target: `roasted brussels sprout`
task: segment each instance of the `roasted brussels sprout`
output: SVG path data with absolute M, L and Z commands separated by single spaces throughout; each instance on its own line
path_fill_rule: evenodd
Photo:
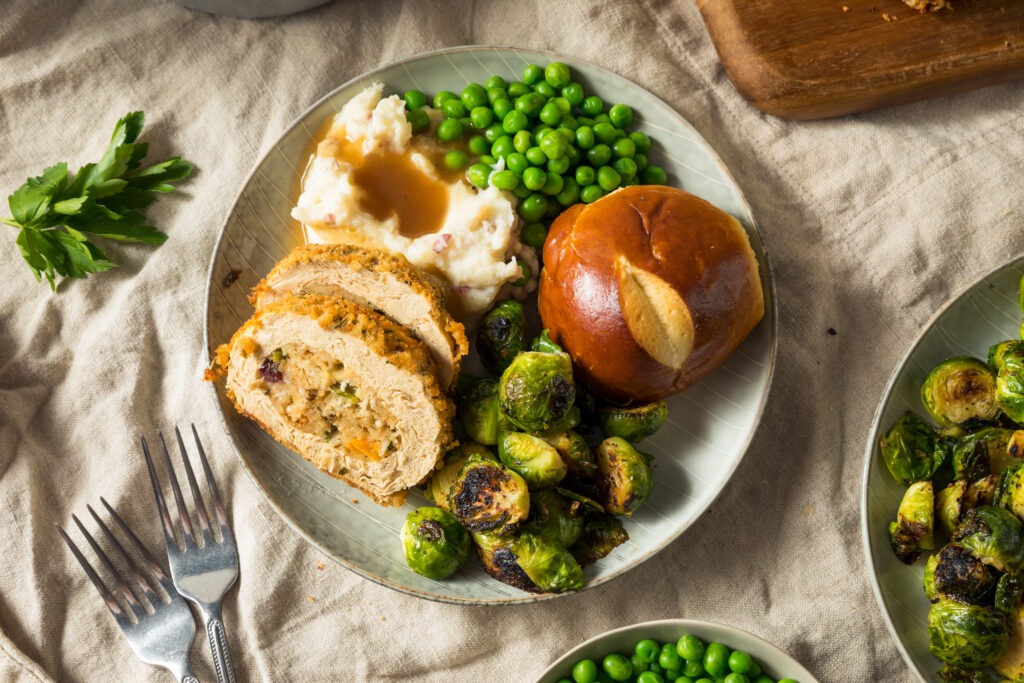
M 945 487 L 936 494 L 935 508 L 937 520 L 948 536 L 952 534 L 968 508 L 963 504 L 968 485 L 967 480 L 957 480 Z
M 1009 625 L 1007 615 L 991 607 L 962 603 L 952 599 L 942 599 L 931 605 L 928 616 L 929 634 L 929 649 L 937 658 L 954 666 L 977 669 L 990 665 L 998 659 L 1006 649 L 1009 638 Z
M 592 479 L 597 473 L 596 459 L 585 438 L 573 430 L 546 435 L 542 437 L 557 450 L 567 467 L 567 476 L 574 480 L 585 479 Z
M 1002 676 L 1002 680 L 1008 683 L 1020 683 L 1024 678 L 1024 606 L 1017 606 L 1009 616 L 1011 626 L 1009 644 L 1002 656 L 992 664 L 993 669 Z
M 415 572 L 431 579 L 444 579 L 455 573 L 467 557 L 470 549 L 470 536 L 453 514 L 438 507 L 421 507 L 408 515 L 402 529 L 401 536 L 407 564 Z
M 598 414 L 603 432 L 607 437 L 621 437 L 632 443 L 636 443 L 656 433 L 668 418 L 668 407 L 664 400 L 651 403 L 626 407 L 604 406 L 598 407 Z
M 1017 570 L 1024 560 L 1024 530 L 1019 520 L 1011 513 L 1001 508 L 990 506 L 982 506 L 968 511 L 953 535 L 953 541 L 958 542 L 970 551 L 977 559 L 1003 572 Z
M 571 554 L 560 545 L 533 533 L 524 533 L 508 538 L 487 534 L 474 533 L 473 537 L 482 565 L 491 576 L 517 588 L 531 592 L 563 592 L 581 589 L 583 585 L 582 570 L 579 564 Z
M 539 437 L 521 432 L 505 432 L 499 436 L 498 452 L 501 462 L 522 476 L 530 488 L 542 488 L 552 486 L 560 482 L 567 474 L 567 465 L 554 447 Z
M 574 408 L 575 388 L 570 357 L 564 353 L 551 353 L 530 351 L 519 354 L 501 375 L 498 386 L 500 407 L 505 416 L 518 428 L 529 433 L 560 431 L 573 427 L 579 418 L 578 411 Z
M 938 425 L 952 425 L 974 418 L 988 420 L 996 418 L 1000 411 L 996 398 L 996 376 L 986 363 L 969 356 L 958 356 L 944 361 L 933 368 L 922 385 L 921 400 L 929 414 Z
M 937 672 L 939 680 L 948 683 L 989 683 L 990 679 L 988 675 L 982 671 L 978 670 L 971 670 L 944 664 Z
M 1007 468 L 1000 476 L 993 502 L 996 506 L 1001 507 L 1011 512 L 1020 519 L 1024 519 L 1024 464 L 1017 463 Z
M 1007 614 L 1012 614 L 1021 604 L 1024 593 L 1024 576 L 1016 572 L 1010 572 L 1000 576 L 995 588 L 994 604 L 995 608 Z
M 925 570 L 924 581 L 926 595 L 933 600 L 940 597 L 952 597 L 967 602 L 981 603 L 990 601 L 999 580 L 999 573 L 979 560 L 966 548 L 956 543 L 948 543 L 937 553 L 929 557 Z
M 525 317 L 522 304 L 518 300 L 510 299 L 499 303 L 488 312 L 483 319 L 477 334 L 477 348 L 484 366 L 495 374 L 501 374 L 518 354 L 527 350 L 527 341 L 525 333 Z
M 1008 449 L 1013 439 L 1014 430 L 997 427 L 986 427 L 966 434 L 957 441 L 952 450 L 953 475 L 958 479 L 976 480 L 991 474 L 999 474 L 1014 459 L 1009 456 Z
M 572 546 L 580 537 L 583 531 L 585 510 L 583 504 L 565 497 L 552 489 L 545 489 L 531 493 L 531 511 L 527 522 L 522 531 L 537 535 L 552 541 L 565 548 Z
M 647 501 L 653 489 L 653 475 L 647 456 L 638 451 L 627 441 L 620 437 L 612 437 L 604 440 L 597 448 L 597 462 L 599 473 L 598 483 L 602 496 L 601 502 L 609 513 L 630 516 Z
M 468 437 L 478 443 L 486 445 L 496 445 L 501 420 L 497 392 L 497 380 L 484 378 L 476 380 L 461 397 L 458 406 L 458 416 Z
M 449 498 L 451 490 L 457 479 L 461 469 L 470 455 L 476 454 L 486 459 L 497 460 L 496 456 L 484 447 L 475 443 L 461 444 L 447 453 L 442 467 L 433 474 L 427 485 L 427 494 L 433 501 L 437 505 L 443 509 L 450 510 Z
M 538 588 L 518 564 L 511 546 L 515 537 L 475 532 L 472 537 L 479 558 L 483 567 L 488 574 L 496 579 L 521 590 L 532 592 L 541 592 Z
M 527 485 L 520 475 L 499 463 L 477 455 L 471 455 L 460 470 L 449 496 L 452 511 L 462 524 L 471 532 L 485 532 L 510 535 L 529 514 L 530 498 Z
M 931 481 L 921 481 L 913 483 L 906 491 L 898 509 L 897 520 L 889 524 L 890 541 L 895 554 L 903 563 L 912 564 L 919 556 L 921 551 L 934 549 L 935 503 L 934 489 Z
M 996 345 L 989 353 L 990 362 L 996 373 L 996 400 L 1000 408 L 1010 419 L 1019 424 L 1024 423 L 1024 341 L 1013 341 Z
M 969 509 L 982 506 L 992 505 L 999 479 L 998 475 L 990 474 L 969 484 L 965 493 L 963 503 L 965 509 Z
M 885 436 L 880 439 L 880 449 L 885 463 L 892 476 L 900 483 L 908 485 L 916 481 L 930 479 L 947 458 L 947 448 L 945 442 L 940 439 L 933 429 L 917 416 L 908 412 L 897 421 Z
M 602 505 L 592 498 L 575 491 L 556 486 L 554 490 L 563 496 L 572 501 L 579 503 L 585 511 L 600 513 L 604 513 L 605 509 Z
M 591 564 L 605 557 L 616 547 L 626 542 L 629 537 L 620 520 L 615 516 L 607 514 L 588 515 L 585 521 L 582 534 L 579 540 L 568 549 L 582 566 Z

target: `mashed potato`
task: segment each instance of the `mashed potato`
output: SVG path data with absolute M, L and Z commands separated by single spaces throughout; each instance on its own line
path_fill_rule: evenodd
M 324 140 L 320 142 L 303 179 L 302 192 L 291 215 L 305 226 L 310 241 L 372 243 L 402 254 L 412 263 L 440 277 L 453 294 L 447 298 L 455 316 L 470 317 L 487 310 L 499 296 L 530 292 L 536 287 L 537 259 L 534 249 L 520 243 L 514 196 L 491 186 L 481 191 L 467 184 L 462 173 L 449 173 L 441 160 L 450 147 L 444 147 L 431 135 L 413 135 L 405 116 L 404 102 L 397 96 L 383 97 L 383 84 L 375 83 L 350 100 L 336 115 Z M 521 261 L 529 266 L 531 277 L 523 287 L 513 287 L 512 283 L 522 278 Z

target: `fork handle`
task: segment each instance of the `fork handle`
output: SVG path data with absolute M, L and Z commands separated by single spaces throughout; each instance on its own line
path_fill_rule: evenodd
M 205 605 L 202 610 L 215 667 L 218 683 L 235 683 L 236 679 L 230 654 L 225 630 L 220 613 L 220 609 L 219 605 Z
M 188 675 L 181 679 L 181 683 L 199 683 L 198 679 L 193 675 Z

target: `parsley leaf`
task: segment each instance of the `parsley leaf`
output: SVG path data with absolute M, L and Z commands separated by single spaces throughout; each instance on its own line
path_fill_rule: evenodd
M 188 177 L 193 169 L 193 165 L 177 156 L 146 167 L 142 163 L 148 151 L 148 143 L 136 142 L 144 124 L 143 112 L 131 112 L 117 122 L 107 150 L 99 161 L 82 166 L 71 180 L 66 163 L 56 164 L 44 170 L 40 176 L 29 179 L 7 198 L 12 217 L 0 218 L 0 222 L 19 229 L 16 245 L 38 281 L 46 278 L 52 290 L 56 290 L 56 276 L 78 278 L 117 267 L 90 238 L 98 237 L 110 240 L 158 245 L 166 241 L 167 235 L 147 223 L 143 210 L 156 200 L 155 193 L 173 192 L 175 183 Z

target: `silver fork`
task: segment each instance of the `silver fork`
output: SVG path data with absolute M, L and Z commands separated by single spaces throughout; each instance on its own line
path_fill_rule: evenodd
M 113 593 L 101 579 L 61 526 L 57 525 L 58 531 L 100 594 L 139 659 L 146 663 L 167 669 L 182 683 L 198 683 L 189 663 L 188 654 L 196 629 L 192 612 L 173 586 L 159 564 L 111 506 L 101 497 L 101 502 L 136 552 L 145 562 L 146 567 L 156 579 L 158 586 L 153 584 L 90 505 L 86 507 L 130 573 L 129 579 L 123 577 L 76 516 L 72 515 L 73 520 L 107 571 L 113 578 L 115 589 L 130 607 L 130 613 L 125 611 Z M 146 605 L 136 597 L 143 594 L 153 612 L 148 611 Z
M 177 528 L 172 522 L 160 485 L 146 440 L 142 437 L 141 442 L 163 528 L 169 563 L 174 585 L 179 593 L 198 607 L 205 625 L 214 662 L 217 678 L 220 683 L 235 683 L 235 676 L 221 614 L 221 603 L 224 595 L 238 578 L 238 563 L 236 546 L 204 449 L 193 424 L 192 431 L 210 493 L 210 499 L 220 538 L 216 536 L 198 487 L 180 431 L 175 426 L 175 433 L 199 522 L 201 536 L 197 537 L 176 476 L 162 433 L 158 434 L 181 528 L 185 548 L 179 549 L 175 534 Z

